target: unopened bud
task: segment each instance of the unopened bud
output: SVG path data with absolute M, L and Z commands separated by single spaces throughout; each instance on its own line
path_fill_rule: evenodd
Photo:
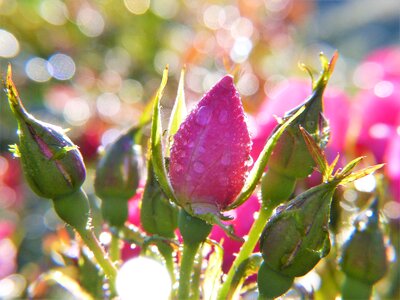
M 112 226 L 121 226 L 126 221 L 128 214 L 128 208 L 127 203 L 130 198 L 135 195 L 139 183 L 141 171 L 142 161 L 140 146 L 135 144 L 135 134 L 140 129 L 134 128 L 121 136 L 105 150 L 106 152 L 99 162 L 96 169 L 96 175 L 94 184 L 96 195 L 102 199 L 102 213 L 105 220 Z
M 33 191 L 41 197 L 55 199 L 72 193 L 78 191 L 85 179 L 86 173 L 83 159 L 77 148 L 65 134 L 64 130 L 56 126 L 38 120 L 31 115 L 25 110 L 14 84 L 12 80 L 11 66 L 9 66 L 6 83 L 8 97 L 10 106 L 18 124 L 19 145 L 12 146 L 15 155 L 20 156 L 25 176 Z
M 379 213 L 377 208 L 378 202 L 376 198 L 372 203 L 368 210 L 364 211 L 356 218 L 354 230 L 347 241 L 343 245 L 340 263 L 343 272 L 348 276 L 358 280 L 361 282 L 372 285 L 382 278 L 386 273 L 388 265 L 386 251 L 383 234 L 379 227 Z

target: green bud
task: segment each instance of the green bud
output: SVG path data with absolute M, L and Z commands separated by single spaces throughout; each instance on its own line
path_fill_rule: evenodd
M 96 195 L 103 199 L 123 198 L 127 200 L 135 195 L 139 183 L 142 163 L 141 150 L 140 146 L 135 144 L 135 136 L 139 129 L 137 128 L 133 128 L 126 133 L 120 136 L 115 142 L 108 146 L 104 155 L 100 160 L 97 166 L 96 171 L 95 183 L 94 183 Z
M 311 95 L 303 104 L 289 112 L 284 116 L 283 120 L 287 120 L 302 107 L 305 107 L 304 111 L 290 124 L 280 138 L 268 162 L 268 170 L 262 181 L 262 197 L 263 201 L 271 201 L 268 205 L 277 205 L 288 198 L 293 191 L 296 179 L 305 178 L 312 173 L 315 164 L 302 135 L 299 129 L 301 126 L 310 134 L 321 148 L 325 147 L 328 141 L 329 135 L 329 128 L 328 123 L 323 114 L 323 94 L 330 76 L 333 70 L 337 57 L 336 53 L 330 62 L 327 62 L 325 57 L 321 56 L 323 66 L 323 70 L 320 77 L 317 82 L 313 83 L 313 91 Z M 277 128 L 282 125 L 278 124 Z
M 96 195 L 102 200 L 102 214 L 104 219 L 112 226 L 122 226 L 127 219 L 128 213 L 128 200 L 135 195 L 139 183 L 142 163 L 141 151 L 140 146 L 135 144 L 135 139 L 136 133 L 140 130 L 137 128 L 133 128 L 126 133 L 122 135 L 113 143 L 107 148 L 105 153 L 97 165 L 94 186 Z
M 179 214 L 178 221 L 178 226 L 183 239 L 185 244 L 194 245 L 200 244 L 200 243 L 204 242 L 210 233 L 212 228 L 212 225 L 208 223 L 203 220 L 193 216 L 186 212 L 185 210 L 181 209 Z
M 56 126 L 37 120 L 25 110 L 14 84 L 12 80 L 11 65 L 8 69 L 6 84 L 8 100 L 13 113 L 17 120 L 18 126 L 19 145 L 14 145 L 13 149 L 15 156 L 20 156 L 25 176 L 33 191 L 41 197 L 54 199 L 64 196 L 79 190 L 85 179 L 86 172 L 82 156 L 77 148 L 65 134 L 64 130 Z
M 328 229 L 330 206 L 333 192 L 338 184 L 330 182 L 319 185 L 301 194 L 285 205 L 278 208 L 276 213 L 267 224 L 261 236 L 260 243 L 260 248 L 265 262 L 271 269 L 280 274 L 289 277 L 295 277 L 305 275 L 318 263 L 320 259 L 328 254 L 330 249 L 330 243 Z
M 151 159 L 148 160 L 148 170 L 147 181 L 144 189 L 141 206 L 140 214 L 141 224 L 144 230 L 149 233 L 158 235 L 169 238 L 173 238 L 175 235 L 174 233 L 178 225 L 178 207 L 169 200 L 162 191 L 154 173 Z
M 83 232 L 86 228 L 88 224 L 90 212 L 89 204 L 87 196 L 83 190 L 80 189 L 68 195 L 53 199 L 54 208 L 58 216 L 65 222 L 71 226 L 79 232 Z
M 379 226 L 378 200 L 376 198 L 367 210 L 363 212 L 356 218 L 354 230 L 347 241 L 344 244 L 342 250 L 342 255 L 340 261 L 340 265 L 343 271 L 347 276 L 358 280 L 364 283 L 372 285 L 381 279 L 386 273 L 388 266 L 386 251 L 383 234 Z
M 259 299 L 268 299 L 275 298 L 280 296 L 289 290 L 293 283 L 295 277 L 288 277 L 277 272 L 273 270 L 264 262 L 263 262 L 260 267 L 258 272 L 257 281 L 258 288 L 259 292 Z

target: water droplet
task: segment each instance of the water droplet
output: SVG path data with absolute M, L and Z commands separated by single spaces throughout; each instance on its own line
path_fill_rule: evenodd
M 210 123 L 212 115 L 212 111 L 211 108 L 204 106 L 200 107 L 200 108 L 196 117 L 196 121 L 198 124 L 203 126 L 208 124 L 209 123 Z
M 204 164 L 198 161 L 196 161 L 195 163 L 194 161 L 193 167 L 194 171 L 198 173 L 203 173 L 205 171 L 205 167 Z
M 224 153 L 221 159 L 221 164 L 225 166 L 228 166 L 229 165 L 231 161 L 231 157 L 230 153 Z
M 253 159 L 250 155 L 248 159 L 245 163 L 245 165 L 249 167 L 253 165 Z
M 226 110 L 221 110 L 218 117 L 218 120 L 220 124 L 226 124 L 228 121 L 228 111 Z

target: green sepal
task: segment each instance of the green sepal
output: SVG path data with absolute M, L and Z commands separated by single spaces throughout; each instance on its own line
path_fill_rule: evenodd
M 164 158 L 164 153 L 162 139 L 162 134 L 163 134 L 161 121 L 160 110 L 160 101 L 165 87 L 167 82 L 168 76 L 168 68 L 166 68 L 163 73 L 162 81 L 158 90 L 156 94 L 154 103 L 151 130 L 150 146 L 151 152 L 151 158 L 153 162 L 153 166 L 154 172 L 159 183 L 162 189 L 168 198 L 172 201 L 176 203 L 176 198 L 168 176 Z
M 180 125 L 186 116 L 187 112 L 185 100 L 184 87 L 184 82 L 185 70 L 184 68 L 181 72 L 178 88 L 176 99 L 171 113 L 170 120 L 168 127 L 169 142 L 172 144 L 171 140 L 178 130 L 180 126 Z M 169 151 L 169 147 L 167 147 L 166 151 Z
M 147 179 L 142 198 L 141 204 L 140 215 L 141 225 L 145 231 L 151 234 L 156 234 L 163 237 L 173 238 L 175 235 L 175 231 L 178 225 L 178 214 L 179 208 L 174 203 L 170 202 L 161 189 L 159 183 L 155 177 L 151 158 L 149 158 L 148 163 Z
M 179 214 L 178 221 L 178 226 L 183 239 L 184 243 L 190 245 L 197 245 L 204 242 L 210 233 L 212 228 L 212 225 L 204 220 L 197 217 L 191 215 L 185 211 L 186 210 L 181 209 Z
M 59 160 L 65 157 L 68 152 L 74 150 L 78 150 L 78 146 L 77 145 L 74 145 L 70 146 L 65 146 L 61 148 L 55 153 L 53 155 L 50 159 L 53 160 Z
M 53 199 L 53 203 L 54 209 L 58 216 L 66 223 L 79 232 L 84 232 L 89 225 L 90 217 L 90 211 L 89 202 L 86 194 L 81 188 L 79 190 L 66 196 L 63 196 Z
M 13 145 L 9 145 L 9 152 L 13 154 L 14 157 L 19 158 L 21 157 L 21 154 L 19 148 L 17 144 L 11 144 Z

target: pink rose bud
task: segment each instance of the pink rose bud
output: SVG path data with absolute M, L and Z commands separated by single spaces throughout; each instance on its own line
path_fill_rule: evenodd
M 233 78 L 228 75 L 221 79 L 202 99 L 181 125 L 175 136 L 171 151 L 169 175 L 178 203 L 188 211 L 195 214 L 218 213 L 232 203 L 244 185 L 246 174 L 250 167 L 249 161 L 251 142 L 240 98 L 233 84 Z
M 260 153 L 267 139 L 275 127 L 278 123 L 274 116 L 283 117 L 286 112 L 304 102 L 311 92 L 311 85 L 309 80 L 296 79 L 292 78 L 276 87 L 271 93 L 261 107 L 255 119 L 257 126 L 253 142 L 252 155 L 255 160 Z M 329 122 L 330 130 L 330 138 L 326 150 L 328 157 L 334 158 L 338 152 L 342 151 L 345 145 L 345 141 L 349 123 L 349 101 L 347 95 L 342 91 L 336 88 L 327 87 L 324 93 L 324 115 Z

